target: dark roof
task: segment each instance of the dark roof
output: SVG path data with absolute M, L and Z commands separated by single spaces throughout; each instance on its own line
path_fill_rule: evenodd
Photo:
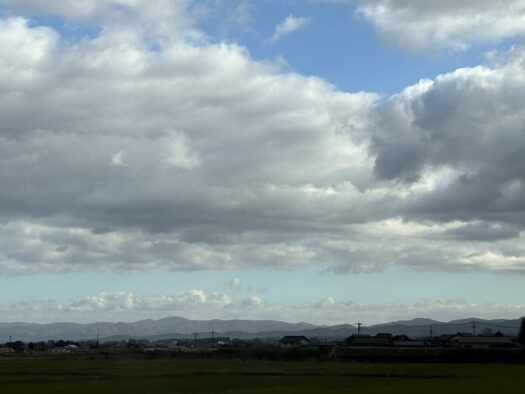
M 396 340 L 393 342 L 393 346 L 398 347 L 423 347 L 427 345 L 426 341 L 420 340 Z
M 433 338 L 434 341 L 439 342 L 448 342 L 449 340 L 459 334 L 443 334 L 439 336 Z
M 394 338 L 395 341 L 411 341 L 412 339 L 406 335 L 402 334 L 404 335 L 396 335 Z
M 459 332 L 457 333 L 452 337 L 458 336 L 461 337 L 471 337 L 475 336 L 471 333 L 465 332 Z
M 393 337 L 389 335 L 377 335 L 373 337 L 368 335 L 354 335 L 349 337 L 344 341 L 348 344 L 355 346 L 388 346 L 392 343 Z
M 433 340 L 437 342 L 447 342 L 456 337 L 471 337 L 472 335 L 471 333 L 467 332 L 459 332 L 455 334 L 441 334 L 440 336 L 434 337 L 434 339 Z
M 477 344 L 496 345 L 511 343 L 512 341 L 511 337 L 501 336 L 455 336 L 449 341 L 454 343 L 463 344 L 473 344 L 473 345 Z
M 310 341 L 307 337 L 303 336 L 285 336 L 279 340 L 280 343 L 285 344 L 296 344 L 305 341 L 309 343 Z

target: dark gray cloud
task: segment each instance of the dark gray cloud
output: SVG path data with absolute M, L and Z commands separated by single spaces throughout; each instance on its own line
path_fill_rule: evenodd
M 511 239 L 519 237 L 520 233 L 519 227 L 507 224 L 489 223 L 480 222 L 478 223 L 474 223 L 463 225 L 459 227 L 447 230 L 442 234 L 446 237 L 448 237 L 452 240 L 463 241 L 481 241 L 490 242 Z
M 491 68 L 481 67 L 459 70 L 453 73 L 441 76 L 434 81 L 425 81 L 388 100 L 384 105 L 379 107 L 374 115 L 372 149 L 376 154 L 375 174 L 386 179 L 415 183 L 440 171 L 449 171 L 449 175 L 435 180 L 432 190 L 410 199 L 410 206 L 405 209 L 410 213 L 440 220 L 458 220 L 469 221 L 479 219 L 493 221 L 497 220 L 522 223 L 525 158 L 521 153 L 525 148 L 525 112 L 519 103 L 524 100 L 523 57 L 521 48 L 516 48 L 508 56 L 508 63 Z

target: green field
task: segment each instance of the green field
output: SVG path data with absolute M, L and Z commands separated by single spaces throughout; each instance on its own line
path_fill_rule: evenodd
M 0 394 L 25 393 L 103 394 L 160 393 L 379 393 L 437 393 L 441 394 L 520 393 L 525 393 L 525 366 L 499 365 L 366 364 L 340 363 L 282 363 L 209 360 L 139 359 L 115 359 L 71 357 L 47 357 L 43 358 L 19 357 L 0 357 Z

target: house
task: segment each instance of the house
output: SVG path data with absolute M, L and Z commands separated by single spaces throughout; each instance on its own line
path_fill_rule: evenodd
M 450 342 L 449 341 L 453 338 L 457 336 L 464 336 L 462 337 L 474 336 L 470 333 L 462 332 L 458 332 L 455 334 L 443 334 L 431 338 L 430 341 L 433 345 L 441 347 L 446 347 L 450 346 Z
M 345 339 L 346 345 L 354 347 L 387 347 L 391 346 L 395 338 L 392 334 L 380 333 L 374 336 L 368 335 L 353 335 Z
M 397 339 L 393 341 L 392 346 L 400 348 L 420 348 L 425 347 L 428 345 L 426 341 L 422 340 L 399 339 L 398 339 Z
M 478 336 L 474 336 L 470 334 L 465 335 L 465 334 L 458 333 L 450 338 L 447 343 L 448 346 L 458 347 L 470 349 L 482 349 L 505 348 L 513 348 L 517 346 L 513 342 L 511 337 L 502 335 Z
M 279 340 L 279 344 L 284 347 L 286 347 L 307 346 L 311 344 L 311 342 L 307 337 L 303 336 L 285 336 Z
M 439 336 L 435 337 L 431 339 L 433 343 L 440 345 L 444 345 L 452 338 L 456 335 L 459 335 L 459 333 L 457 334 L 443 334 Z

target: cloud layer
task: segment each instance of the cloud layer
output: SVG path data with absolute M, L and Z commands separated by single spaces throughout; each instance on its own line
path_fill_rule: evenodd
M 107 321 L 133 321 L 151 318 L 163 318 L 167 316 L 182 316 L 193 319 L 247 319 L 280 320 L 291 322 L 305 322 L 317 324 L 354 324 L 359 321 L 369 324 L 375 324 L 411 318 L 424 317 L 445 321 L 472 316 L 483 318 L 514 318 L 525 314 L 525 306 L 518 304 L 475 304 L 462 299 L 434 299 L 418 301 L 391 301 L 382 303 L 364 302 L 356 300 L 338 300 L 333 297 L 328 297 L 317 302 L 291 304 L 266 302 L 261 297 L 253 295 L 245 298 L 219 293 L 208 293 L 202 290 L 191 290 L 185 292 L 169 295 L 149 295 L 131 292 L 108 293 L 104 292 L 95 295 L 74 298 L 66 300 L 30 300 L 0 303 L 0 310 L 5 321 L 18 321 L 43 323 L 61 321 L 92 322 L 96 319 Z
M 308 265 L 339 272 L 379 271 L 396 264 L 422 270 L 525 272 L 524 213 L 525 135 L 524 131 L 525 51 L 519 46 L 489 65 L 455 71 L 415 85 L 388 99 L 371 93 L 344 93 L 319 78 L 301 76 L 284 70 L 277 64 L 254 61 L 243 47 L 226 43 L 209 43 L 192 25 L 187 2 L 167 2 L 174 17 L 156 12 L 150 1 L 148 1 L 68 2 L 61 10 L 39 8 L 41 2 L 2 2 L 21 12 L 60 13 L 66 18 L 94 23 L 123 10 L 131 15 L 110 26 L 100 21 L 100 34 L 70 43 L 53 28 L 33 25 L 28 19 L 12 16 L 0 18 L 0 274 L 78 271 L 143 271 L 152 269 L 189 270 L 260 266 L 297 267 Z M 153 22 L 142 29 L 133 28 L 142 16 Z M 375 3 L 389 8 L 401 2 Z M 402 6 L 415 9 L 415 2 L 406 2 Z

